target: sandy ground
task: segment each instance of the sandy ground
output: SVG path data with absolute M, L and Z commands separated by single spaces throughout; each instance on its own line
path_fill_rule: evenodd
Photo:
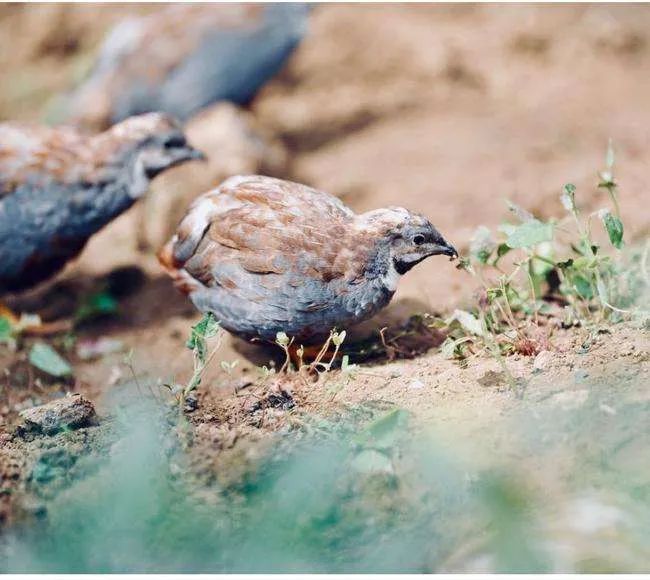
M 315 8 L 310 33 L 281 76 L 269 84 L 250 106 L 258 128 L 283 146 L 287 155 L 283 175 L 336 194 L 356 210 L 399 204 L 426 214 L 460 250 L 465 250 L 473 231 L 480 223 L 494 228 L 508 216 L 504 199 L 510 199 L 545 218 L 560 213 L 559 193 L 564 182 L 576 183 L 580 203 L 594 211 L 607 202 L 595 186 L 610 136 L 615 143 L 623 219 L 628 242 L 644 240 L 650 231 L 649 201 L 650 81 L 650 7 L 639 5 L 457 5 L 329 5 Z M 368 366 L 345 386 L 312 392 L 296 384 L 295 398 L 306 410 L 318 412 L 331 406 L 380 399 L 408 409 L 425 422 L 469 437 L 493 425 L 528 397 L 555 396 L 559 384 L 575 384 L 575 369 L 612 364 L 618 373 L 632 361 L 647 378 L 647 336 L 632 327 L 602 337 L 587 357 L 577 362 L 575 350 L 588 337 L 584 330 L 559 335 L 552 347 L 562 354 L 554 361 L 553 374 L 537 376 L 522 399 L 497 380 L 478 381 L 498 366 L 488 357 L 472 359 L 465 370 L 433 350 L 415 359 Z M 190 325 L 199 317 L 161 273 L 151 252 L 138 251 L 136 230 L 139 218 L 135 209 L 98 234 L 61 280 L 66 294 L 100 280 L 115 268 L 137 264 L 145 273 L 144 281 L 122 300 L 120 316 L 79 331 L 81 337 L 108 336 L 123 342 L 125 352 L 132 348 L 135 371 L 161 382 L 184 380 L 190 375 L 191 359 L 184 343 Z M 4 7 L 0 12 L 0 86 L 11 86 L 0 93 L 0 118 L 43 119 L 53 115 L 53 95 L 67 89 L 86 66 L 104 30 L 122 14 L 152 9 L 142 7 L 77 5 L 64 7 Z M 364 326 L 371 333 L 385 324 L 398 324 L 417 312 L 447 312 L 472 298 L 474 281 L 445 260 L 432 258 L 405 276 L 389 310 Z M 218 357 L 224 361 L 241 360 L 234 380 L 217 366 L 203 383 L 195 424 L 218 425 L 234 387 L 269 356 L 228 337 Z M 12 423 L 16 409 L 44 400 L 60 389 L 29 377 L 20 356 L 3 354 L 10 371 L 5 384 L 7 422 Z M 124 370 L 119 353 L 90 363 L 74 359 L 77 383 L 65 386 L 99 400 Z M 189 197 L 199 192 L 186 171 L 166 180 Z M 532 358 L 509 359 L 514 375 L 532 377 Z M 65 43 L 51 23 L 60 21 L 73 42 Z M 158 185 L 153 200 L 165 194 Z

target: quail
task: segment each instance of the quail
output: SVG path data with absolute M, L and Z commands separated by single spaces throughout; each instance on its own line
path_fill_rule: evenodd
M 89 137 L 70 127 L 55 128 L 7 122 L 0 125 L 0 294 L 27 290 L 60 271 L 70 259 L 79 254 L 91 236 L 127 209 L 147 191 L 151 179 L 174 165 L 202 157 L 201 153 L 189 146 L 178 123 L 164 114 L 151 113 L 125 120 L 103 133 Z
M 441 254 L 454 258 L 458 253 L 425 217 L 400 207 L 383 208 L 357 215 L 334 196 L 297 183 L 255 175 L 232 177 L 194 201 L 171 239 L 159 253 L 159 260 L 181 291 L 186 293 L 199 311 L 213 313 L 224 329 L 245 339 L 274 340 L 278 332 L 285 332 L 299 343 L 310 344 L 325 338 L 332 328 L 345 329 L 372 316 L 388 304 L 396 290 L 400 276 L 428 257 Z
M 149 15 L 125 20 L 115 27 L 105 41 L 96 63 L 89 76 L 72 95 L 69 117 L 77 124 L 101 128 L 132 115 L 152 111 L 164 111 L 184 121 L 206 106 L 222 99 L 238 104 L 247 104 L 264 84 L 279 71 L 305 34 L 309 7 L 303 4 L 289 3 L 259 5 L 206 3 L 200 4 L 169 5 Z

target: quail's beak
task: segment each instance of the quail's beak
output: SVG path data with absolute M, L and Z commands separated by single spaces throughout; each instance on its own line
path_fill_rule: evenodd
M 165 165 L 166 166 L 159 169 L 165 169 L 178 166 L 187 162 L 196 160 L 200 161 L 204 161 L 207 159 L 204 153 L 188 145 L 185 145 L 177 147 L 165 149 L 165 154 L 167 158 Z
M 179 163 L 187 161 L 194 160 L 206 161 L 207 159 L 206 155 L 199 150 L 194 148 L 189 145 L 184 146 L 176 148 L 171 151 L 174 158 L 174 163 Z
M 449 256 L 452 260 L 458 257 L 458 253 L 456 249 L 449 243 L 445 242 L 444 244 L 432 244 L 433 248 L 430 255 L 444 255 Z
M 423 249 L 427 256 L 440 255 L 444 255 L 449 256 L 452 260 L 458 257 L 458 253 L 456 249 L 450 244 L 443 239 L 440 243 L 430 243 L 426 245 Z
M 206 160 L 204 153 L 186 144 L 175 147 L 167 147 L 163 150 L 156 149 L 144 151 L 142 155 L 148 179 L 152 179 L 164 171 L 171 168 L 193 160 Z

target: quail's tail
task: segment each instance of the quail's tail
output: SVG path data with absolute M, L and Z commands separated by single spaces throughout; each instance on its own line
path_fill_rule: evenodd
M 174 247 L 177 240 L 176 235 L 169 240 L 157 254 L 159 262 L 164 270 L 172 279 L 176 288 L 183 293 L 188 295 L 199 289 L 200 283 L 190 276 L 183 268 L 183 264 L 178 261 L 174 256 Z

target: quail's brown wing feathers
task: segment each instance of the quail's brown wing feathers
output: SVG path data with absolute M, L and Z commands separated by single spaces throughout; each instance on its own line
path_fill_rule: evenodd
M 86 139 L 71 128 L 55 128 L 14 123 L 0 124 L 0 196 L 7 195 L 23 184 L 29 183 L 57 181 L 63 183 L 70 183 L 76 180 L 81 180 L 88 171 L 87 161 L 80 161 L 80 153 L 84 158 L 85 143 Z
M 358 253 L 366 249 L 362 246 L 349 247 L 354 214 L 337 199 L 332 196 L 299 184 L 258 176 L 230 179 L 216 190 L 198 201 L 179 227 L 176 243 L 172 251 L 176 267 L 182 267 L 193 278 L 206 286 L 220 285 L 225 287 L 238 285 L 238 279 L 232 278 L 233 267 L 254 274 L 267 275 L 258 279 L 258 283 L 268 287 L 280 284 L 299 285 L 307 278 L 327 282 L 340 277 L 354 278 L 359 269 Z
M 65 126 L 54 127 L 10 122 L 0 124 L 0 197 L 9 194 L 21 185 L 43 186 L 52 183 L 79 186 L 90 183 L 96 183 L 106 178 L 106 174 L 124 149 L 155 131 L 170 131 L 177 128 L 175 121 L 167 116 L 155 113 L 132 118 L 98 135 L 86 135 L 73 127 Z

